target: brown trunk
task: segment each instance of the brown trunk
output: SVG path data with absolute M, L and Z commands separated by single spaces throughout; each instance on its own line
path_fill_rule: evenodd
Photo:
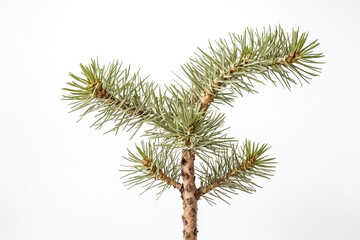
M 182 216 L 183 224 L 184 228 L 183 229 L 183 240 L 196 240 L 198 231 L 197 228 L 197 202 L 198 196 L 197 189 L 195 183 L 194 166 L 195 154 L 190 150 L 186 150 L 184 149 L 182 153 L 182 162 L 181 160 L 182 174 L 183 182 L 181 190 L 181 196 L 183 200 L 183 210 L 184 212 Z

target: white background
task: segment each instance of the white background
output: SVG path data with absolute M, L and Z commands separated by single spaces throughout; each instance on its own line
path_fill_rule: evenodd
M 272 145 L 270 153 L 278 162 L 275 176 L 269 181 L 260 181 L 264 187 L 251 196 L 241 192 L 231 200 L 231 206 L 220 202 L 212 208 L 203 200 L 199 202 L 199 239 L 294 240 L 360 240 L 360 197 L 359 120 L 359 4 L 356 0 L 328 1 L 124 1 L 8 1 L 0 0 L 0 104 L 0 240 L 50 240 L 140 239 L 159 240 L 182 239 L 182 203 L 177 191 L 170 189 L 157 201 L 153 190 L 139 197 L 140 187 L 128 190 L 122 185 L 120 169 L 127 148 L 133 148 L 139 137 L 129 142 L 129 133 L 103 135 L 103 131 L 89 129 L 92 118 L 76 123 L 78 113 L 68 114 L 69 106 L 61 98 L 66 82 L 71 80 L 67 72 L 80 73 L 79 63 L 89 63 L 91 58 L 98 56 L 101 63 L 106 64 L 114 58 L 141 69 L 142 75 L 161 83 L 170 82 L 173 77 L 171 71 L 177 72 L 198 47 L 207 48 L 207 41 L 227 36 L 228 32 L 242 33 L 244 27 L 261 28 L 280 24 L 289 32 L 293 26 L 310 32 L 309 40 L 319 39 L 321 44 L 318 49 L 326 55 L 322 74 L 309 85 L 295 86 L 291 92 L 270 85 L 258 88 L 261 94 L 248 95 L 238 100 L 234 109 L 224 108 L 231 134 L 241 140 L 247 138 Z

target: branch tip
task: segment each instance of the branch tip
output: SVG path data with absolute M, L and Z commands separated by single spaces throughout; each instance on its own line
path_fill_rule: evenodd
M 286 58 L 286 62 L 288 63 L 292 63 L 296 62 L 297 56 L 298 58 L 298 53 L 294 51 L 295 52 L 291 52 L 289 56 Z

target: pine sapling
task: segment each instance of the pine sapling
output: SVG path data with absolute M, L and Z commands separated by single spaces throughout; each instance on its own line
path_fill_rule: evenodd
M 118 133 L 119 129 L 128 130 L 133 129 L 134 135 L 145 122 L 148 126 L 143 135 L 148 140 L 138 145 L 124 157 L 130 163 L 122 171 L 125 185 L 130 186 L 143 185 L 145 191 L 154 188 L 159 188 L 158 197 L 167 189 L 173 188 L 179 191 L 183 204 L 183 240 L 196 240 L 198 234 L 197 221 L 198 201 L 203 199 L 213 206 L 218 198 L 226 202 L 239 191 L 253 193 L 258 186 L 254 181 L 255 177 L 269 178 L 274 172 L 274 158 L 268 156 L 269 145 L 245 140 L 241 147 L 237 140 L 227 135 L 224 125 L 225 115 L 218 110 L 223 105 L 231 105 L 237 96 L 241 96 L 245 93 L 256 93 L 255 87 L 256 83 L 264 84 L 267 80 L 275 85 L 279 84 L 290 90 L 292 84 L 307 82 L 320 73 L 319 63 L 324 54 L 313 51 L 320 44 L 316 41 L 307 43 L 308 33 L 300 33 L 298 29 L 288 34 L 279 26 L 274 29 L 265 29 L 261 31 L 246 29 L 242 35 L 232 34 L 227 38 L 210 43 L 207 51 L 200 49 L 193 58 L 181 66 L 182 76 L 177 75 L 178 81 L 161 87 L 153 82 L 141 77 L 138 71 L 132 74 L 129 67 L 124 67 L 118 61 L 114 61 L 107 66 L 100 66 L 97 60 L 92 60 L 88 66 L 80 64 L 82 73 L 80 77 L 70 73 L 73 80 L 67 83 L 71 88 L 64 88 L 67 93 L 62 99 L 70 100 L 72 111 L 84 110 L 79 118 L 94 112 L 96 119 L 92 126 L 98 129 L 110 121 L 113 126 L 106 131 Z

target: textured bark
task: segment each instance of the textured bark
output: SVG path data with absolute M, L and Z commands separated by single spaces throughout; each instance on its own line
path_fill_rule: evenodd
M 197 226 L 197 207 L 198 193 L 195 182 L 194 167 L 194 163 L 195 157 L 194 153 L 189 150 L 184 149 L 182 153 L 182 159 L 181 163 L 183 183 L 181 189 L 181 196 L 183 200 L 183 213 L 182 217 L 183 225 L 183 240 L 196 240 L 198 231 Z

